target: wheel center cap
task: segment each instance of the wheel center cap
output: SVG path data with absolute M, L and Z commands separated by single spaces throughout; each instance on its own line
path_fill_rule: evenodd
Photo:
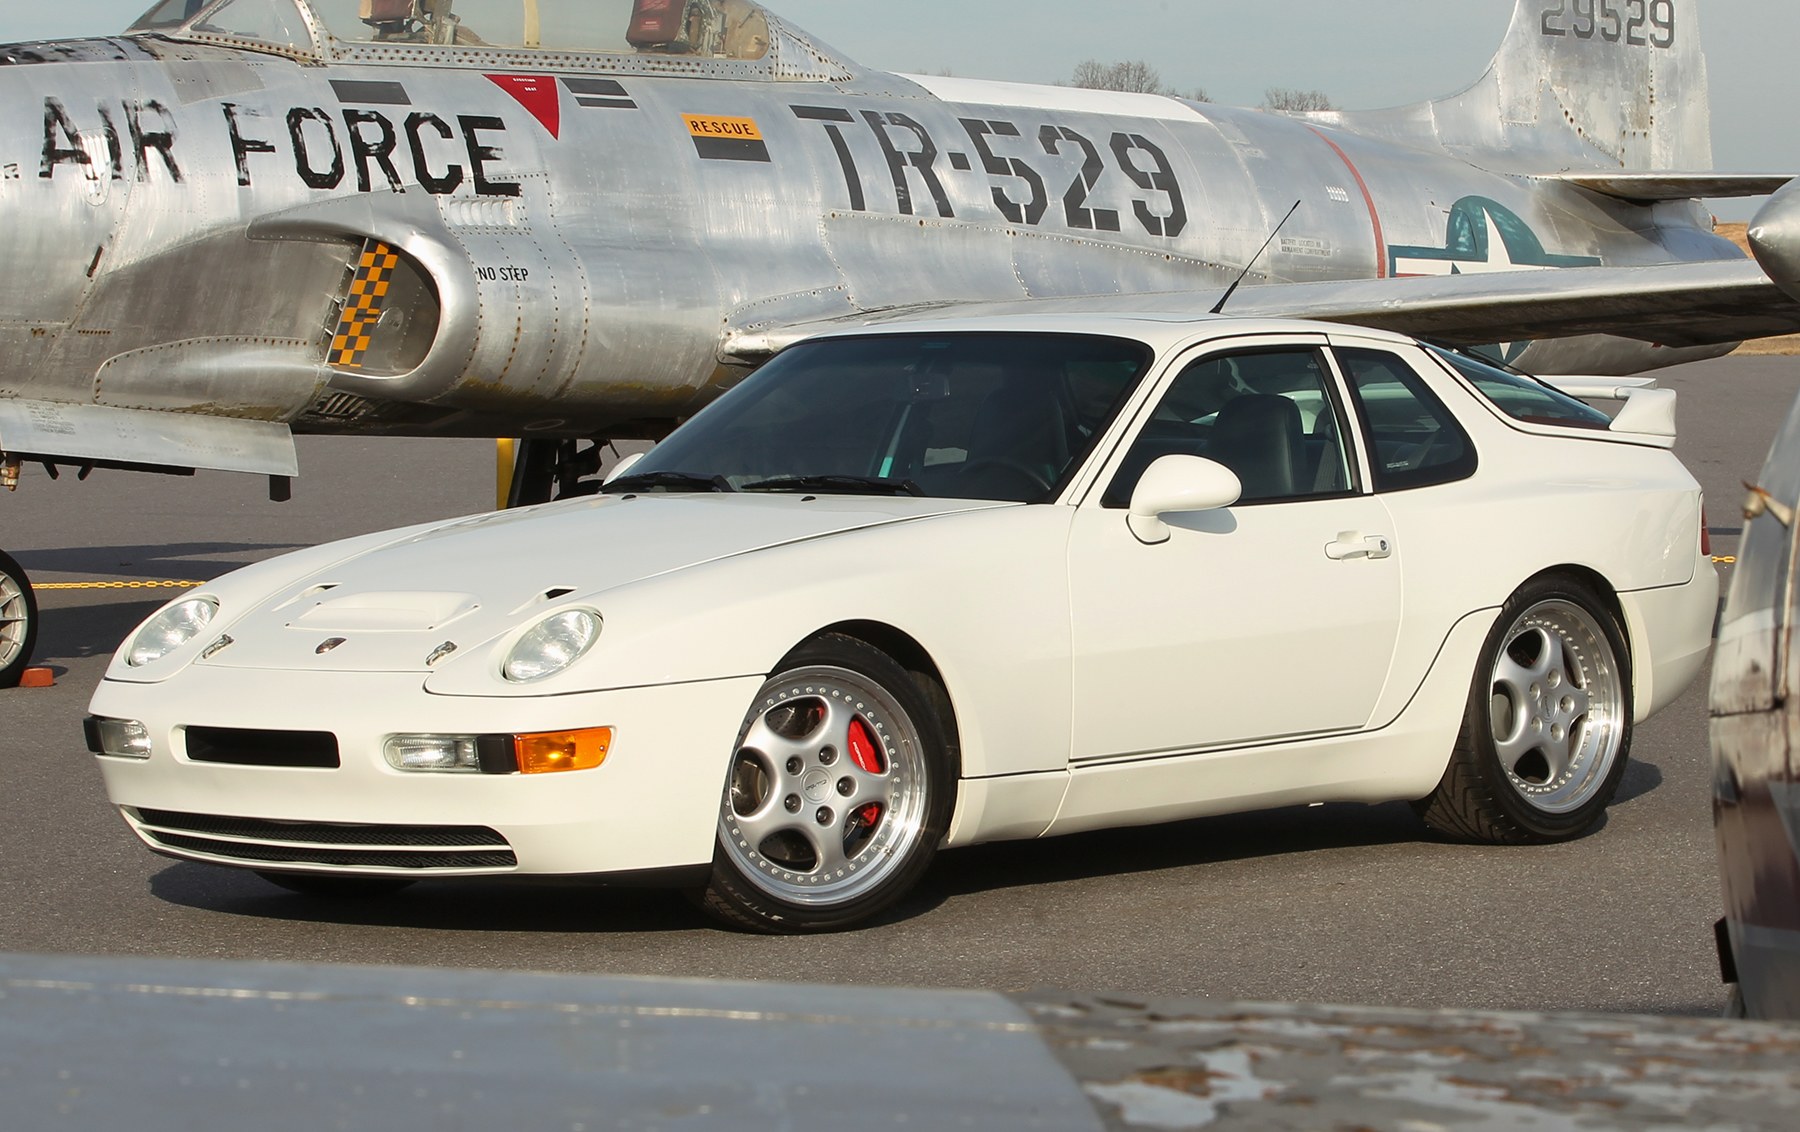
M 824 800 L 830 791 L 830 777 L 823 770 L 814 770 L 803 779 L 803 790 L 809 801 L 817 803 Z

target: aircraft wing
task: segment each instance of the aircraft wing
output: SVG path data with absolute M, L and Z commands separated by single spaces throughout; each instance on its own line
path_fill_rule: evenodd
M 1777 288 L 1754 261 L 1744 260 L 1635 267 L 1600 267 L 1455 276 L 1270 285 L 1243 288 L 1227 308 L 1228 313 L 1317 319 L 1383 328 L 1457 344 L 1473 345 L 1597 334 L 1629 338 L 1665 346 L 1704 346 L 1800 332 L 1800 304 Z
M 298 475 L 297 455 L 290 429 L 284 424 L 219 416 L 21 399 L 0 399 L 0 451 L 23 462 L 184 474 L 196 470 L 241 472 L 289 479 Z
M 1797 176 L 1787 173 L 1647 172 L 1609 171 L 1605 172 L 1566 172 L 1538 175 L 1537 179 L 1574 185 L 1602 195 L 1637 204 L 1707 198 L 1743 198 L 1771 195 Z
M 1228 315 L 1312 319 L 1381 328 L 1454 344 L 1475 345 L 1594 335 L 1620 336 L 1669 347 L 1705 346 L 1800 332 L 1800 304 L 1782 292 L 1752 260 L 1631 267 L 1593 267 L 1394 279 L 1265 284 L 1240 288 L 1224 310 Z M 721 352 L 727 361 L 755 363 L 812 334 L 930 313 L 969 315 L 1045 312 L 1074 305 L 1085 309 L 1196 316 L 1212 310 L 1222 292 L 1204 291 L 965 304 L 941 303 L 873 312 L 800 325 L 745 327 L 728 333 Z

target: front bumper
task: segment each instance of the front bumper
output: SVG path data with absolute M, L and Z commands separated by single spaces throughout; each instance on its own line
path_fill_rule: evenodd
M 146 845 L 169 856 L 249 868 L 388 876 L 587 875 L 652 872 L 703 866 L 712 860 L 720 801 L 735 738 L 761 677 L 544 698 L 464 698 L 427 695 L 418 674 L 326 674 L 195 667 L 160 685 L 103 682 L 91 703 L 94 715 L 145 722 L 152 735 L 149 759 L 98 757 L 109 797 Z M 403 772 L 389 766 L 381 753 L 387 737 L 399 733 L 475 734 L 567 730 L 603 726 L 617 729 L 607 762 L 593 770 L 539 775 Z M 192 726 L 283 731 L 329 731 L 337 737 L 342 764 L 334 769 L 224 765 L 188 759 L 185 730 Z

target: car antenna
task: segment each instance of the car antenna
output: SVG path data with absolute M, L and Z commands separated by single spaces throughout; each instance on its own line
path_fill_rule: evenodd
M 1297 200 L 1256 254 L 1246 265 L 1240 275 L 1230 286 L 1210 313 L 1214 315 L 1221 315 L 1225 307 L 1253 268 L 1277 237 L 1288 221 L 1304 201 Z

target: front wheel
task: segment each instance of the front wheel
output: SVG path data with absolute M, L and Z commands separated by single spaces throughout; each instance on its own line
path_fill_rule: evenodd
M 1526 585 L 1506 604 L 1483 649 L 1451 762 L 1437 790 L 1415 807 L 1427 824 L 1437 831 L 1460 839 L 1502 844 L 1550 843 L 1578 838 L 1597 826 L 1623 775 L 1631 744 L 1633 709 L 1629 654 L 1616 616 L 1589 587 L 1572 579 L 1543 578 Z
M 38 626 L 38 606 L 27 575 L 14 559 L 0 551 L 0 689 L 17 687 L 33 656 Z
M 713 873 L 699 901 L 707 912 L 737 928 L 789 934 L 841 929 L 867 919 L 901 899 L 927 868 L 948 825 L 956 782 L 938 720 L 923 692 L 893 659 L 862 641 L 830 634 L 798 649 L 759 691 L 739 731 L 724 787 Z

